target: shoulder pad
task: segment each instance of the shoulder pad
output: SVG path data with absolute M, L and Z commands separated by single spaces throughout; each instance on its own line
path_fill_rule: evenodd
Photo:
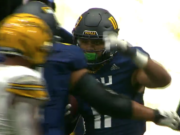
M 32 98 L 43 100 L 47 100 L 48 99 L 48 95 L 45 88 L 45 82 L 39 78 L 38 78 L 34 76 L 21 76 L 23 77 L 18 77 L 13 79 L 13 81 L 9 82 L 8 86 L 6 90 L 9 92 L 22 96 Z
M 63 43 L 57 43 L 59 44 L 54 44 L 53 48 L 53 52 L 52 53 L 47 59 L 49 61 L 63 62 L 64 63 L 68 65 L 69 65 L 69 68 L 70 66 L 72 70 L 77 70 L 82 69 L 87 67 L 86 59 L 83 52 L 81 48 L 74 45 Z

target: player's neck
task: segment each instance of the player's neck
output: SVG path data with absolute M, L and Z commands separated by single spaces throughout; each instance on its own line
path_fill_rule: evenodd
M 6 65 L 16 66 L 20 66 L 29 67 L 30 69 L 31 65 L 29 61 L 24 59 L 20 57 L 6 57 L 6 59 L 4 63 Z

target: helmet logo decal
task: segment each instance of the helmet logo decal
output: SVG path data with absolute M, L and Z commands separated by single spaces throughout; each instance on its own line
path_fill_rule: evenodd
M 114 16 L 113 18 L 112 16 L 108 18 L 111 22 L 113 26 L 114 29 L 116 30 L 118 27 L 116 20 L 115 21 Z
M 80 16 L 77 21 L 75 27 L 76 28 L 78 26 L 82 19 L 82 16 Z
M 99 34 L 95 31 L 93 31 L 85 30 L 83 33 L 83 35 L 87 35 L 96 36 Z
M 52 8 L 50 7 L 41 7 L 41 8 L 45 13 L 54 14 L 54 12 Z

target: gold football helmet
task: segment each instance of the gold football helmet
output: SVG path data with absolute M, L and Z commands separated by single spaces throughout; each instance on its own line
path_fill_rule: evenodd
M 53 38 L 51 30 L 45 22 L 39 18 L 33 15 L 29 14 L 21 13 L 17 13 L 19 14 L 14 14 L 9 16 L 2 21 L 0 25 L 0 53 L 14 55 L 21 56 L 27 59 L 33 64 L 43 64 L 48 53 L 50 48 L 52 47 L 52 38 Z

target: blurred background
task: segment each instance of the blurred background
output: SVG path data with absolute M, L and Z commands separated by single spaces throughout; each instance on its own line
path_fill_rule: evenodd
M 119 38 L 127 40 L 134 45 L 140 46 L 149 53 L 152 58 L 159 62 L 169 71 L 172 76 L 172 81 L 171 85 L 163 89 L 146 89 L 144 100 L 146 105 L 153 108 L 159 108 L 175 110 L 179 102 L 180 96 L 180 45 L 180 7 L 179 9 L 180 1 L 178 0 L 53 0 L 56 4 L 56 16 L 62 27 L 66 29 L 71 32 L 80 14 L 93 7 L 97 7 L 104 8 L 110 11 L 114 16 L 119 24 L 120 30 Z M 171 130 L 171 129 L 154 125 L 153 123 L 147 122 L 147 131 L 144 135 L 179 135 L 180 133 Z

